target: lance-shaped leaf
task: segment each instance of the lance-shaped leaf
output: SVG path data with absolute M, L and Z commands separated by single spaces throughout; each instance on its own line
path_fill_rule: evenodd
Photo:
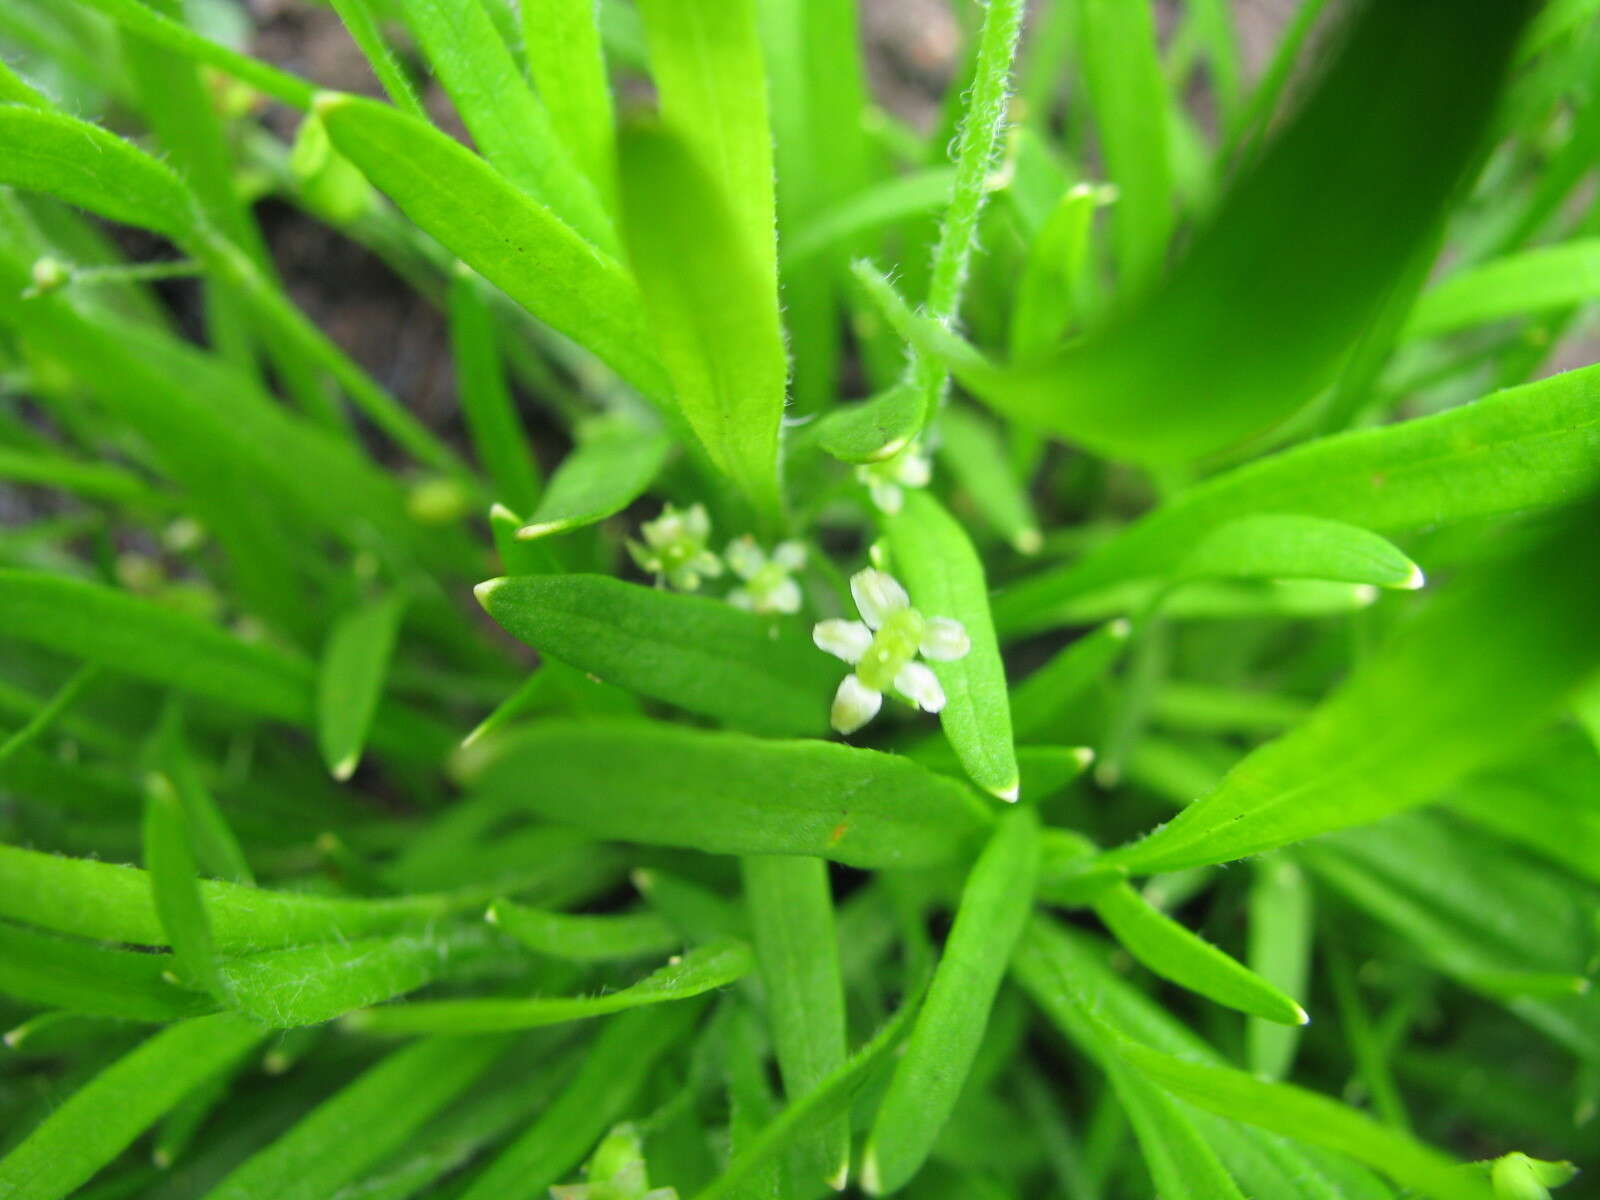
M 538 318 L 592 352 L 647 395 L 660 401 L 669 388 L 652 352 L 637 291 L 625 268 L 588 244 L 547 209 L 525 195 L 481 159 L 427 123 L 380 103 L 342 94 L 324 94 L 316 106 L 335 148 L 353 163 L 418 226 Z
M 579 431 L 577 445 L 555 472 L 540 502 L 517 533 L 517 537 L 527 540 L 560 533 L 594 523 L 621 511 L 647 489 L 659 472 L 671 445 L 665 434 L 641 428 L 637 423 L 618 416 L 595 421 Z
M 713 599 L 664 592 L 601 576 L 512 576 L 479 584 L 476 594 L 490 615 L 515 636 L 552 657 L 617 686 L 750 731 L 777 735 L 826 733 L 829 696 L 837 674 L 795 621 L 764 617 Z
M 470 1086 L 507 1047 L 505 1039 L 488 1037 L 471 1039 L 441 1037 L 427 1039 L 392 1053 L 310 1111 L 289 1130 L 240 1164 L 206 1195 L 206 1200 L 257 1200 L 270 1196 L 293 1200 L 339 1194 L 348 1183 L 404 1145 L 426 1121 Z
M 847 1048 L 845 997 L 840 964 L 840 949 L 827 863 L 820 859 L 789 856 L 748 856 L 741 860 L 741 877 L 766 999 L 767 1020 L 786 1095 L 795 1101 L 815 1089 L 846 1060 Z M 803 1163 L 802 1174 L 813 1180 L 825 1180 L 836 1189 L 842 1188 L 849 1174 L 850 1134 L 848 1121 L 836 1121 L 802 1140 L 795 1156 Z
M 58 1106 L 0 1162 L 0 1194 L 11 1200 L 60 1200 L 77 1190 L 195 1087 L 232 1066 L 265 1036 L 266 1030 L 235 1014 L 215 1014 L 174 1024 L 156 1034 L 98 1074 Z
M 61 938 L 0 921 L 0 994 L 31 1004 L 72 1012 L 139 1021 L 165 1022 L 205 1012 L 215 1006 L 208 997 L 172 983 L 168 978 L 172 960 L 166 956 L 115 949 L 75 939 Z
M 336 780 L 348 780 L 358 765 L 380 701 L 404 606 L 404 597 L 396 592 L 340 616 L 330 633 L 318 674 L 316 703 L 318 740 L 323 760 Z
M 629 987 L 592 996 L 511 998 L 493 997 L 416 1002 L 366 1010 L 346 1017 L 346 1026 L 363 1032 L 385 1034 L 446 1033 L 469 1034 L 539 1027 L 608 1015 L 634 1008 L 688 999 L 725 986 L 746 975 L 754 965 L 749 946 L 741 942 L 727 941 L 696 948 Z
M 939 717 L 945 732 L 969 776 L 984 789 L 1005 800 L 1017 800 L 1019 781 L 1005 676 L 988 604 L 988 593 L 982 564 L 964 530 L 935 499 L 923 492 L 909 492 L 899 512 L 884 518 L 895 571 L 906 583 L 913 604 L 928 617 L 947 617 L 963 623 L 970 641 L 970 651 L 959 659 L 931 663 L 947 698 Z
M 1401 332 L 1404 338 L 1424 338 L 1472 326 L 1587 303 L 1600 297 L 1600 239 L 1586 238 L 1551 246 L 1544 246 L 1484 263 L 1458 273 L 1423 294 L 1412 310 Z
M 863 403 L 836 408 L 818 421 L 816 433 L 817 443 L 828 455 L 848 463 L 870 463 L 890 458 L 908 446 L 920 429 L 922 406 L 920 394 L 915 387 L 901 382 Z
M 1004 412 L 1110 455 L 1154 463 L 1181 461 L 1225 448 L 1293 413 L 1333 376 L 1350 344 L 1383 302 L 1414 251 L 1428 236 L 1475 156 L 1522 27 L 1536 6 L 1517 0 L 1429 0 L 1420 4 L 1365 4 L 1320 83 L 1271 148 L 1242 178 L 1160 289 L 1083 342 L 999 369 L 957 354 L 950 363 L 969 388 Z M 1397 70 L 1396 46 L 1417 48 Z
M 148 229 L 179 241 L 194 232 L 199 216 L 188 188 L 172 170 L 119 137 L 86 122 L 40 108 L 0 105 L 0 139 L 8 149 L 0 164 L 0 183 L 49 194 L 113 221 Z
M 1008 633 L 1045 627 L 1071 598 L 1129 580 L 1171 574 L 1201 539 L 1235 518 L 1268 513 L 1288 513 L 1339 520 L 1377 533 L 1391 534 L 1443 523 L 1553 506 L 1576 498 L 1590 482 L 1600 439 L 1600 367 L 1589 367 L 1493 395 L 1445 413 L 1392 426 L 1323 438 L 1229 471 L 1189 489 L 1073 564 L 1039 574 L 1003 590 L 995 599 L 996 622 Z
M 863 1186 L 873 1196 L 897 1191 L 917 1173 L 952 1113 L 974 1062 L 1005 969 L 1031 907 L 1040 861 L 1040 832 L 1037 814 L 1029 807 L 1004 813 L 966 882 L 951 930 L 917 1021 L 878 1111 L 863 1159 Z
M 753 252 L 747 228 L 735 217 L 725 187 L 682 138 L 665 129 L 639 126 L 623 133 L 620 145 L 624 239 L 654 335 L 654 344 L 672 382 L 676 409 L 714 466 L 728 477 L 761 517 L 774 521 L 779 509 L 778 444 L 788 374 L 774 277 Z
M 1026 482 L 1011 464 L 999 432 L 990 421 L 968 409 L 953 404 L 944 409 L 939 417 L 941 436 L 937 449 L 942 462 L 947 466 L 985 520 L 1021 554 L 1036 554 L 1042 546 L 1042 536 L 1027 493 Z
M 499 172 L 589 241 L 609 253 L 615 250 L 615 235 L 593 182 L 576 166 L 556 132 L 545 106 L 519 69 L 482 0 L 401 0 L 399 7 L 478 147 Z
M 1275 986 L 1160 911 L 1130 886 L 1121 882 L 1101 892 L 1093 901 L 1094 910 L 1131 956 L 1157 974 L 1218 1003 L 1282 1025 L 1302 1025 L 1310 1020 L 1302 1008 Z
M 1140 1074 L 1192 1105 L 1231 1119 L 1257 1125 L 1307 1143 L 1336 1150 L 1380 1170 L 1404 1186 L 1440 1200 L 1490 1200 L 1491 1190 L 1442 1154 L 1340 1102 L 1291 1085 L 1262 1081 L 1236 1069 L 1192 1062 L 1119 1037 L 1114 1052 Z
M 1421 570 L 1385 538 L 1344 522 L 1289 514 L 1263 514 L 1233 519 L 1207 535 L 1178 564 L 1175 577 L 1182 582 L 1210 578 L 1316 579 L 1392 588 L 1417 589 L 1425 583 Z
M 1436 603 L 1292 732 L 1250 754 L 1212 791 L 1144 840 L 1112 852 L 1107 859 L 1133 872 L 1151 872 L 1232 860 L 1336 829 L 1365 823 L 1430 799 L 1451 782 L 1513 747 L 1600 663 L 1600 642 L 1593 637 L 1592 615 L 1600 604 L 1600 547 L 1592 533 L 1600 524 L 1600 501 L 1588 498 Z
M 485 919 L 527 947 L 541 954 L 582 962 L 635 958 L 651 954 L 664 953 L 680 944 L 677 933 L 660 917 L 647 909 L 632 913 L 599 915 L 573 914 L 536 909 L 501 899 L 488 908 Z
M 642 0 L 639 6 L 644 22 L 652 77 L 656 85 L 663 124 L 677 136 L 714 183 L 712 190 L 721 197 L 733 238 L 745 247 L 743 258 L 758 272 L 766 292 L 775 302 L 777 279 L 772 131 L 769 123 L 767 75 L 757 31 L 755 0 Z M 653 204 L 670 202 L 667 195 L 647 193 L 633 199 Z M 683 244 L 703 252 L 702 244 L 690 241 Z
M 713 853 L 814 855 L 861 867 L 929 865 L 961 858 L 990 823 L 981 803 L 964 785 L 896 756 L 819 741 L 779 741 L 637 721 L 542 722 L 507 740 L 474 781 L 481 792 L 603 838 L 693 848 Z
M 226 994 L 199 886 L 198 873 L 181 802 L 169 780 L 158 773 L 147 779 L 143 834 L 143 851 L 155 905 L 183 982 L 223 999 Z

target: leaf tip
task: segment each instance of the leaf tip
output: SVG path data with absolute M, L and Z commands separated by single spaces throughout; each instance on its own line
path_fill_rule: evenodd
M 1132 635 L 1132 622 L 1126 618 L 1119 617 L 1108 624 L 1108 635 L 1117 641 L 1125 641 Z
M 1096 754 L 1092 747 L 1084 746 L 1073 747 L 1071 753 L 1080 773 L 1095 762 Z
M 850 1166 L 848 1152 L 834 1171 L 824 1180 L 833 1191 L 843 1191 L 849 1182 Z
M 1413 563 L 1409 576 L 1398 586 L 1403 590 L 1419 590 L 1426 586 L 1426 576 L 1420 567 Z
M 872 1196 L 880 1195 L 882 1191 L 881 1174 L 875 1147 L 870 1143 L 864 1153 L 861 1168 L 860 1183 L 863 1191 Z
M 500 901 L 495 901 L 489 905 L 485 911 L 483 918 L 487 924 L 499 926 L 500 922 Z
M 324 119 L 350 104 L 355 98 L 346 93 L 333 90 L 325 90 L 317 93 L 312 99 L 312 109 L 316 116 Z
M 1020 553 L 1027 556 L 1037 555 L 1043 548 L 1043 535 L 1039 530 L 1030 526 L 1019 530 L 1012 539 L 1013 546 Z
M 1295 1018 L 1295 1024 L 1301 1026 L 1310 1025 L 1311 1019 L 1309 1014 L 1298 1002 L 1292 1002 Z
M 484 581 L 474 586 L 474 594 L 481 606 L 487 609 L 493 594 L 504 581 L 501 577 Z
M 563 521 L 528 523 L 515 531 L 515 539 L 526 541 L 538 539 L 566 528 L 569 522 Z
M 330 766 L 331 776 L 340 783 L 348 781 L 354 773 L 361 757 L 359 751 L 352 751 Z
M 1008 803 L 1017 803 L 1020 797 L 1020 780 L 1014 779 L 1009 785 L 991 790 L 996 797 Z

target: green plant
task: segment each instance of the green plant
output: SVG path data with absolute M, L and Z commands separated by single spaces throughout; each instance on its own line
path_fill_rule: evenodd
M 0 1197 L 795 1199 L 847 1187 L 919 1197 L 1521 1197 L 1549 1195 L 1593 1149 L 1600 1096 L 1600 508 L 1600 365 L 1551 374 L 1550 354 L 1593 346 L 1600 5 L 1593 0 L 1303 0 L 1264 67 L 1247 71 L 1226 0 L 1054 0 L 1025 21 L 1023 0 L 951 3 L 967 47 L 926 133 L 871 100 L 849 0 L 329 0 L 390 102 L 320 88 L 242 50 L 250 24 L 230 0 L 5 0 L 0 35 L 0 834 Z M 320 282 L 273 257 L 262 216 L 292 212 L 355 244 L 444 314 L 460 422 L 398 396 L 289 297 Z

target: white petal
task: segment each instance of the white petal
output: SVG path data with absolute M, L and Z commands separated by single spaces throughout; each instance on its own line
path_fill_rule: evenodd
M 772 560 L 791 572 L 799 570 L 806 564 L 806 548 L 803 542 L 791 540 L 779 543 L 774 549 L 772 556 Z
M 874 717 L 882 706 L 882 694 L 867 688 L 853 672 L 842 680 L 836 692 L 831 711 L 831 722 L 834 729 L 843 734 L 849 734 L 859 729 Z
M 745 580 L 751 580 L 766 564 L 766 557 L 752 537 L 746 536 L 730 542 L 725 553 L 726 560 L 736 575 Z
M 864 655 L 871 644 L 872 636 L 871 630 L 861 622 L 833 619 L 816 623 L 813 632 L 813 640 L 817 647 L 853 665 Z
M 894 484 L 874 479 L 870 484 L 870 495 L 874 504 L 880 511 L 892 515 L 896 514 L 901 510 L 903 499 L 901 489 Z
M 707 578 L 719 578 L 723 572 L 723 565 L 720 559 L 711 551 L 702 551 L 694 557 L 688 565 L 694 571 Z
M 896 465 L 896 479 L 906 486 L 919 488 L 927 485 L 931 478 L 931 464 L 929 459 L 915 452 L 906 454 Z
M 894 681 L 895 689 L 922 710 L 931 713 L 937 713 L 944 707 L 946 699 L 942 686 L 931 668 L 922 663 L 913 661 L 905 665 L 897 674 Z
M 862 618 L 869 627 L 875 630 L 881 626 L 890 614 L 909 608 L 909 598 L 903 587 L 891 576 L 884 572 L 870 568 L 852 575 L 850 582 L 851 592 Z
M 785 578 L 766 592 L 760 607 L 763 611 L 791 614 L 799 611 L 802 601 L 801 590 L 793 579 Z
M 710 532 L 710 521 L 708 513 L 704 505 L 700 503 L 694 503 L 684 514 L 684 525 L 688 532 L 696 538 L 700 540 L 707 538 Z
M 738 608 L 752 611 L 756 607 L 753 598 L 747 589 L 739 588 L 730 592 L 727 596 L 727 602 Z
M 970 650 L 970 639 L 962 623 L 951 618 L 935 617 L 928 620 L 920 647 L 923 656 L 934 661 L 953 661 L 964 657 Z

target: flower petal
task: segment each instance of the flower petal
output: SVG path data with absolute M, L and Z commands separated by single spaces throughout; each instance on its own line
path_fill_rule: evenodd
M 798 612 L 802 602 L 802 595 L 798 584 L 793 579 L 784 578 L 766 592 L 759 607 L 760 611 L 790 614 Z
M 738 588 L 729 592 L 726 598 L 729 604 L 741 609 L 753 611 L 757 608 L 755 602 L 748 589 Z
M 909 598 L 903 587 L 891 576 L 884 572 L 870 568 L 852 575 L 850 582 L 851 592 L 863 620 L 873 630 L 879 629 L 890 614 L 909 608 Z
M 766 565 L 766 557 L 752 537 L 746 535 L 729 543 L 725 555 L 728 564 L 741 579 L 750 580 Z
M 800 570 L 805 564 L 807 555 L 805 543 L 795 540 L 780 542 L 774 549 L 771 559 L 790 572 Z
M 919 708 L 930 713 L 937 713 L 945 706 L 946 698 L 940 682 L 930 667 L 922 663 L 914 661 L 905 665 L 897 674 L 894 681 L 895 689 Z
M 932 472 L 930 459 L 915 451 L 908 451 L 896 464 L 895 477 L 898 482 L 906 486 L 917 488 L 925 487 L 930 481 Z
M 896 514 L 900 511 L 903 501 L 902 491 L 897 485 L 880 480 L 873 479 L 869 487 L 870 495 L 874 505 L 881 511 L 890 515 Z
M 853 665 L 864 655 L 872 642 L 872 631 L 862 622 L 836 619 L 821 621 L 814 626 L 813 639 L 817 647 Z
M 704 505 L 700 503 L 695 503 L 683 514 L 684 526 L 688 533 L 698 540 L 705 540 L 709 535 L 711 526 L 708 513 Z
M 970 639 L 962 623 L 951 618 L 936 617 L 928 619 L 919 649 L 925 658 L 934 661 L 953 661 L 964 657 L 970 650 Z
M 843 734 L 849 734 L 859 729 L 874 717 L 882 706 L 882 694 L 867 688 L 853 672 L 842 680 L 836 692 L 831 711 L 831 722 L 834 729 Z

